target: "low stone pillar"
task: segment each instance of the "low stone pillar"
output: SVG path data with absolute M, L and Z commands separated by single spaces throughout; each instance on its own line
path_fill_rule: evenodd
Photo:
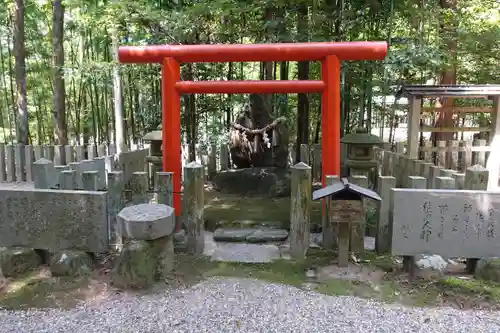
M 15 157 L 14 146 L 10 144 L 5 147 L 6 155 L 6 181 L 9 182 L 15 182 L 16 180 L 15 165 Z
M 98 191 L 99 187 L 99 172 L 97 171 L 84 171 L 82 174 L 82 179 L 83 189 L 87 191 Z
M 0 144 L 0 182 L 5 182 L 6 180 L 6 153 L 5 146 L 4 144 Z
M 25 150 L 26 176 L 26 181 L 28 182 L 32 182 L 33 180 L 33 169 L 34 157 L 33 146 L 29 145 L 25 145 Z
M 378 253 L 383 253 L 390 252 L 391 248 L 391 242 L 392 236 L 390 232 L 391 230 L 390 226 L 392 222 L 392 189 L 396 187 L 396 178 L 391 176 L 379 176 L 377 182 L 377 191 L 382 200 L 379 205 L 378 210 L 377 232 L 375 242 L 375 248 Z
M 475 165 L 466 169 L 465 175 L 464 186 L 464 190 L 481 190 L 486 191 L 488 187 L 489 173 L 487 169 L 481 165 Z M 479 258 L 466 258 L 466 268 L 469 273 L 474 273 Z
M 54 163 L 56 166 L 59 165 L 66 165 L 67 163 L 66 164 L 65 150 L 63 145 L 58 145 L 54 146 Z
M 204 232 L 204 221 L 203 217 L 204 207 L 204 169 L 202 165 L 196 162 L 191 162 L 184 167 L 184 173 L 183 208 L 183 214 L 186 231 L 186 249 L 189 254 L 198 255 L 203 255 L 205 245 Z
M 85 146 L 77 145 L 76 147 L 75 145 L 75 149 L 76 161 L 74 162 L 79 162 L 85 160 Z
M 147 172 L 141 172 L 136 172 L 132 173 L 130 180 L 131 199 L 134 204 L 138 204 L 145 203 L 149 202 L 148 197 L 148 191 L 149 183 L 148 176 Z
M 66 170 L 59 173 L 59 183 L 60 189 L 65 190 L 75 190 L 76 188 L 76 171 L 74 170 Z
M 227 144 L 222 144 L 220 147 L 220 167 L 221 171 L 228 170 L 229 168 L 229 150 Z
M 66 162 L 66 164 L 68 164 L 74 161 L 74 156 L 73 147 L 70 145 L 65 145 L 64 147 L 64 151 Z
M 211 145 L 211 146 L 208 158 L 208 164 L 207 168 L 208 172 L 208 179 L 211 180 L 212 180 L 215 175 L 217 171 L 217 160 L 216 149 L 216 145 Z
M 113 269 L 113 284 L 120 288 L 146 288 L 150 286 L 158 279 L 164 279 L 173 269 L 174 256 L 173 233 L 175 226 L 175 216 L 173 208 L 162 204 L 140 204 L 123 208 L 118 215 L 118 220 L 122 227 L 122 233 L 124 245 L 119 257 Z
M 58 181 L 59 176 L 56 171 L 54 167 L 53 162 L 44 158 L 43 158 L 33 163 L 33 170 L 34 184 L 35 188 L 40 189 L 49 189 L 53 187 Z
M 311 175 L 311 167 L 301 161 L 291 168 L 291 201 L 290 205 L 291 209 L 290 218 L 291 222 L 290 229 L 290 253 L 292 258 L 296 260 L 302 260 L 305 258 L 309 245 L 311 202 Z
M 167 205 L 173 207 L 173 178 L 174 172 L 157 172 L 156 175 L 156 180 L 155 180 L 157 196 L 157 203 Z
M 90 160 L 94 159 L 94 158 L 98 157 L 97 152 L 97 146 L 93 144 L 89 144 L 88 146 L 87 144 L 87 159 Z
M 35 146 L 34 147 L 34 157 L 35 161 L 36 161 L 44 157 L 43 146 L 39 145 Z
M 124 203 L 123 192 L 124 188 L 123 177 L 123 173 L 120 171 L 111 171 L 107 173 L 108 208 L 109 220 L 108 228 L 109 232 L 110 247 L 114 250 L 118 250 L 122 248 L 121 228 L 117 218 L 118 213 L 124 208 Z
M 304 163 L 307 165 L 311 164 L 310 163 L 310 157 L 309 146 L 306 144 L 301 144 L 300 147 L 300 162 Z
M 16 176 L 15 177 L 17 182 L 19 182 L 26 181 L 25 168 L 25 145 L 23 144 L 16 144 L 15 149 L 15 172 Z
M 49 160 L 53 162 L 54 160 L 55 151 L 54 150 L 54 146 L 50 145 L 43 145 L 43 154 L 44 158 Z
M 103 144 L 99 144 L 97 147 L 97 154 L 99 157 L 103 157 L 106 156 L 106 146 Z

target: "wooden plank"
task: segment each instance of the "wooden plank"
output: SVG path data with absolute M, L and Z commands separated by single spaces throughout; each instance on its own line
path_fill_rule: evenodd
M 440 127 L 436 128 L 431 126 L 422 126 L 420 131 L 423 132 L 433 132 L 444 133 L 465 132 L 487 132 L 491 131 L 491 127 Z
M 493 109 L 492 107 L 444 107 L 440 108 L 432 107 L 423 107 L 423 112 L 443 112 L 464 113 L 490 113 L 494 110 Z

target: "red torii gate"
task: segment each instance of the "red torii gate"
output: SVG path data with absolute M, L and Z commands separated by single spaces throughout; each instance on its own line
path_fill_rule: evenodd
M 321 131 L 322 135 L 322 180 L 324 185 L 325 175 L 340 175 L 340 60 L 383 60 L 387 52 L 387 42 L 341 42 L 337 43 L 326 42 L 322 43 L 239 44 L 173 45 L 135 47 L 131 46 L 121 46 L 118 51 L 119 61 L 123 63 L 162 63 L 162 127 L 163 171 L 173 172 L 174 204 L 176 216 L 180 216 L 181 200 L 180 193 L 181 185 L 180 94 L 192 93 L 309 93 L 318 92 L 322 93 Z M 199 62 L 272 62 L 290 61 L 322 61 L 322 80 L 317 81 L 180 81 L 180 64 Z

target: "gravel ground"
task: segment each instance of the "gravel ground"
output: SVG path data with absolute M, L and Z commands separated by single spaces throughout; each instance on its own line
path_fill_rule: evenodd
M 500 320 L 497 314 L 485 312 L 467 312 L 450 309 L 421 309 L 387 305 L 351 297 L 330 297 L 311 292 L 306 292 L 292 287 L 246 279 L 210 279 L 191 288 L 159 294 L 145 296 L 119 295 L 98 305 L 89 305 L 66 311 L 57 310 L 43 311 L 15 312 L 0 311 L 0 333 L 51 332 L 89 333 L 96 332 L 152 332 L 207 332 L 211 333 L 234 332 L 295 332 L 354 332 L 358 333 L 369 332 L 451 332 L 455 333 L 464 332 L 470 333 L 500 332 Z

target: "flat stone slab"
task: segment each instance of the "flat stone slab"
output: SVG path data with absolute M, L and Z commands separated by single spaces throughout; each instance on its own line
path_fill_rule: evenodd
M 288 236 L 288 231 L 281 229 L 259 229 L 247 236 L 246 241 L 251 243 L 274 242 L 285 241 Z
M 237 243 L 218 243 L 216 248 L 212 255 L 211 260 L 214 261 L 248 263 L 269 263 L 277 259 L 280 259 L 280 251 L 278 246 L 270 244 L 259 244 Z
M 215 230 L 213 234 L 213 238 L 215 241 L 226 242 L 244 242 L 248 236 L 255 232 L 257 230 L 253 228 L 228 229 L 220 228 Z
M 248 242 L 252 243 L 273 242 L 285 241 L 288 236 L 288 232 L 283 229 L 257 228 L 240 228 L 232 229 L 220 228 L 214 231 L 214 240 L 222 242 Z
M 222 220 L 217 223 L 218 226 L 222 228 L 263 228 L 261 227 L 267 228 L 278 229 L 282 227 L 282 223 L 278 221 L 266 221 L 244 220 L 238 220 L 230 221 Z
M 148 203 L 149 204 L 140 204 L 127 207 L 121 210 L 118 215 L 118 219 L 122 226 L 123 237 L 138 240 L 151 240 L 170 235 L 173 233 L 175 225 L 175 220 L 174 209 L 168 205 Z

